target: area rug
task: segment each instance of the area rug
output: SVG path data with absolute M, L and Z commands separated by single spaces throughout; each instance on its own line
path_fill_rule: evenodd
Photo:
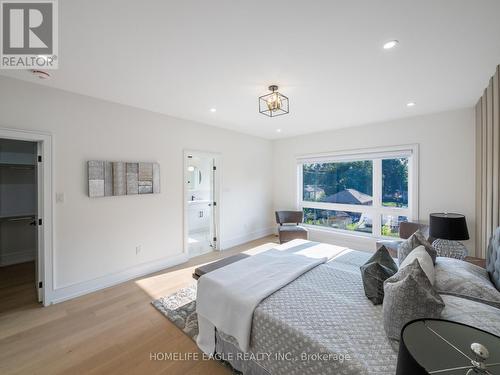
M 153 306 L 195 342 L 199 331 L 196 310 L 196 299 L 197 285 L 193 284 L 185 288 L 182 288 L 173 294 L 166 297 L 162 297 L 151 302 Z M 216 360 L 230 370 L 235 375 L 241 375 L 242 373 L 232 368 L 229 362 L 224 361 L 220 357 Z
M 168 319 L 173 323 L 195 342 L 198 334 L 198 324 L 196 310 L 196 284 L 181 289 L 169 296 L 160 298 L 152 301 L 152 305 L 164 315 Z

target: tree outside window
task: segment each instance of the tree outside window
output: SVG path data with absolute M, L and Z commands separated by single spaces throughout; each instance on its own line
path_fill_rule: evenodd
M 399 237 L 399 224 L 403 221 L 407 221 L 410 216 L 409 175 L 410 164 L 412 160 L 411 155 L 404 153 L 400 156 L 369 158 L 365 160 L 308 162 L 300 164 L 301 188 L 300 202 L 304 212 L 304 220 L 306 224 L 339 230 L 358 232 L 378 236 Z

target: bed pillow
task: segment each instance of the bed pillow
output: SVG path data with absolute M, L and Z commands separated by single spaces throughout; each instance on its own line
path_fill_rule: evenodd
M 448 295 L 442 295 L 443 300 L 446 305 L 442 312 L 441 317 L 443 319 L 454 321 L 472 326 L 500 336 L 500 317 L 499 310 L 491 306 L 470 300 Z
M 473 264 L 460 260 L 452 258 L 438 257 L 435 268 L 436 278 L 434 285 L 438 293 L 456 296 L 487 304 L 500 309 L 500 293 L 490 280 L 486 270 Z
M 435 263 L 437 255 L 437 252 L 431 244 L 427 241 L 425 237 L 420 230 L 418 230 L 406 240 L 401 243 L 398 249 L 398 261 L 400 266 L 404 260 L 409 253 L 416 248 L 421 245 L 423 246 L 432 258 L 433 263 Z
M 375 253 L 365 264 L 360 267 L 365 294 L 372 302 L 375 306 L 383 302 L 384 294 L 384 288 L 383 284 L 386 279 L 394 275 L 398 270 L 398 268 L 385 246 L 381 246 Z
M 434 285 L 435 279 L 435 274 L 434 265 L 431 257 L 422 244 L 416 248 L 408 254 L 408 255 L 400 265 L 400 268 L 403 268 L 412 263 L 416 259 L 418 258 L 419 264 L 425 273 L 429 280 L 432 285 Z
M 385 281 L 384 286 L 383 316 L 384 328 L 389 339 L 396 340 L 400 339 L 401 330 L 406 323 L 415 319 L 428 318 L 439 318 L 445 305 L 442 298 L 434 289 L 425 273 L 421 267 L 418 260 L 416 259 L 405 267 L 400 269 L 396 274 Z

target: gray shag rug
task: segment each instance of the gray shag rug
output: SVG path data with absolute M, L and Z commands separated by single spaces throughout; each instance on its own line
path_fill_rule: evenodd
M 198 323 L 196 311 L 196 283 L 185 288 L 180 289 L 175 293 L 169 296 L 160 298 L 152 301 L 152 305 L 164 315 L 168 319 L 173 323 L 195 342 L 198 334 Z

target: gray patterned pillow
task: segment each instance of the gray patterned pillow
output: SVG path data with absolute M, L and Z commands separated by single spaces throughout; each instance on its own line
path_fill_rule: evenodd
M 435 281 L 434 285 L 438 293 L 456 296 L 487 304 L 500 309 L 500 293 L 490 280 L 486 270 L 473 264 L 458 259 L 442 257 L 438 257 L 435 269 Z
M 399 266 L 403 268 L 412 263 L 416 259 L 418 258 L 419 264 L 425 273 L 432 285 L 434 285 L 435 279 L 435 267 L 433 263 L 432 259 L 428 253 L 423 246 L 419 246 L 413 250 L 404 260 Z
M 377 251 L 365 264 L 360 267 L 365 294 L 372 302 L 375 306 L 383 302 L 384 294 L 384 288 L 383 284 L 386 279 L 394 275 L 398 270 L 398 268 L 385 246 L 381 246 Z
M 401 330 L 405 324 L 414 319 L 427 318 L 439 318 L 445 305 L 442 299 L 434 289 L 422 268 L 416 258 L 412 263 L 405 267 L 400 269 L 395 275 L 385 281 L 384 286 L 384 295 L 383 310 L 384 328 L 388 337 L 399 341 Z
M 398 249 L 398 263 L 401 265 L 403 261 L 406 257 L 411 251 L 419 246 L 424 246 L 424 247 L 431 257 L 434 264 L 436 263 L 437 252 L 431 244 L 427 241 L 425 237 L 419 229 L 412 235 L 408 239 L 401 243 Z

